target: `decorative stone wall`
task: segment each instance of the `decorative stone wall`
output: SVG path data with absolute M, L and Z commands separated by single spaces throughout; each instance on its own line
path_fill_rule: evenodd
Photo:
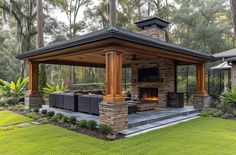
M 231 75 L 232 81 L 232 90 L 235 86 L 236 88 L 236 62 L 233 62 L 232 64 L 232 68 L 231 72 L 232 76 Z
M 138 98 L 139 92 L 139 88 L 158 88 L 158 98 L 159 96 L 158 106 L 162 107 L 166 107 L 167 105 L 167 93 L 170 92 L 174 92 L 175 90 L 175 65 L 173 60 L 166 58 L 161 57 L 154 61 L 137 61 L 131 65 L 131 75 L 132 83 L 131 85 L 132 89 L 132 93 L 131 93 L 133 98 Z M 159 68 L 160 79 L 163 79 L 159 82 L 138 82 L 138 69 L 140 69 L 141 68 Z
M 119 133 L 117 132 L 128 128 L 128 105 L 124 103 L 114 103 L 102 102 L 99 104 L 99 108 L 100 122 L 101 124 L 105 124 L 109 126 L 114 133 Z
M 163 41 L 166 41 L 166 32 L 163 30 L 159 28 L 154 25 L 151 27 L 146 27 L 142 30 L 137 33 L 139 33 L 153 38 L 156 39 Z
M 33 109 L 38 108 L 36 109 L 41 108 L 42 108 L 43 103 L 43 99 L 41 95 L 39 94 L 25 94 L 25 99 L 24 97 L 25 101 L 25 109 Z

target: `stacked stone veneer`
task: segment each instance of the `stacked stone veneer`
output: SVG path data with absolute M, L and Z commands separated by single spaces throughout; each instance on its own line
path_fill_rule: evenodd
M 109 126 L 114 133 L 119 133 L 117 132 L 128 128 L 128 105 L 124 103 L 113 103 L 101 102 L 99 105 L 100 122 Z
M 37 109 L 42 108 L 43 103 L 43 99 L 41 95 L 39 94 L 25 94 L 25 109 Z
M 234 62 L 232 62 L 232 68 L 231 73 L 232 75 L 231 74 L 232 82 L 232 90 L 235 86 L 236 88 L 236 61 Z
M 140 31 L 138 33 L 151 37 L 158 40 L 165 41 L 166 41 L 166 32 L 162 29 L 158 28 L 158 27 L 154 25 L 150 27 L 146 27 Z
M 157 58 L 157 60 L 153 61 L 137 61 L 131 65 L 132 75 L 132 96 L 133 98 L 137 98 L 139 95 L 139 88 L 158 88 L 158 98 L 159 96 L 158 106 L 162 107 L 166 107 L 167 105 L 167 93 L 170 92 L 174 92 L 175 90 L 175 65 L 173 60 L 167 58 L 159 57 L 161 58 Z M 163 79 L 158 82 L 138 82 L 138 69 L 142 69 L 140 68 L 159 68 L 160 79 Z

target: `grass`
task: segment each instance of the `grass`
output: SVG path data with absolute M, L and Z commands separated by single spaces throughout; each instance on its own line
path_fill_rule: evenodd
M 6 126 L 20 123 L 24 122 L 28 122 L 32 120 L 26 117 L 24 117 L 15 113 L 8 111 L 1 111 L 0 114 L 0 126 Z
M 213 118 L 200 118 L 195 120 L 194 120 L 159 130 L 133 137 L 111 142 L 104 141 L 83 135 L 48 124 L 24 128 L 20 128 L 13 130 L 0 132 L 0 147 L 1 145 L 0 153 L 5 155 L 12 154 L 24 155 L 31 154 L 37 155 L 46 154 L 65 154 L 69 155 L 74 154 L 105 154 L 109 155 L 114 154 L 126 154 L 133 155 L 131 154 L 170 155 L 231 155 L 236 154 L 236 121 Z

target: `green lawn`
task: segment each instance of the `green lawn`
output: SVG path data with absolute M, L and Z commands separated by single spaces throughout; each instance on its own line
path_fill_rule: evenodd
M 212 118 L 200 118 L 195 120 L 194 120 L 170 127 L 133 137 L 111 142 L 104 141 L 93 138 L 70 131 L 51 125 L 42 125 L 25 128 L 18 128 L 14 130 L 6 131 L 0 131 L 0 153 L 5 155 L 10 154 L 24 155 L 31 154 L 37 155 L 48 154 L 60 154 L 64 155 L 77 154 L 86 154 L 90 155 L 95 154 L 129 154 L 127 155 L 136 154 L 167 155 L 232 155 L 236 154 L 236 121 L 227 120 Z M 9 113 L 10 116 L 13 115 Z
M 5 126 L 15 124 L 24 122 L 28 122 L 32 120 L 31 119 L 24 117 L 15 113 L 14 113 L 7 111 L 0 111 L 0 126 Z

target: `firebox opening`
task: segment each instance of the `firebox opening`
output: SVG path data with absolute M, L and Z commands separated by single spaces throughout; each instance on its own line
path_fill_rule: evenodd
M 158 95 L 158 88 L 139 88 L 139 98 L 143 100 L 152 101 L 157 101 L 159 100 Z

